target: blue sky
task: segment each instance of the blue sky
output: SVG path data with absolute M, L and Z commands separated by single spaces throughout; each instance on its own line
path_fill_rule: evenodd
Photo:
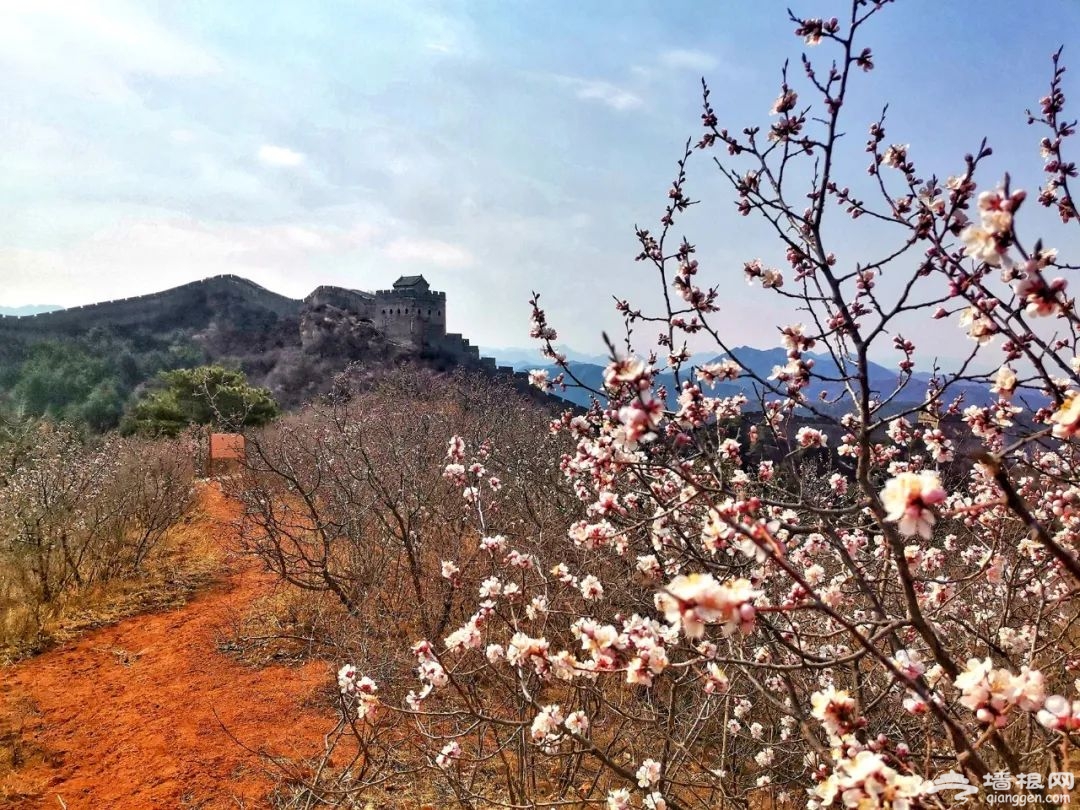
M 235 272 L 294 297 L 329 283 L 367 289 L 383 287 L 399 274 L 421 272 L 449 297 L 450 327 L 485 345 L 527 345 L 529 290 L 541 291 L 555 325 L 572 346 L 595 350 L 600 330 L 613 328 L 612 293 L 646 304 L 657 299 L 656 281 L 635 261 L 634 224 L 655 225 L 684 139 L 699 135 L 699 76 L 708 78 L 725 125 L 766 125 L 782 61 L 803 49 L 780 3 L 600 2 L 241 2 L 234 0 L 110 3 L 87 0 L 0 0 L 0 304 L 75 304 L 149 292 L 220 272 Z M 851 185 L 862 183 L 865 131 L 884 99 L 890 100 L 890 142 L 908 143 L 924 174 L 957 172 L 983 133 L 997 149 L 993 171 L 1011 170 L 1019 184 L 1033 190 L 1041 178 L 1036 135 L 1022 115 L 1046 91 L 1050 51 L 1080 29 L 1080 2 L 970 2 L 900 0 L 867 30 L 878 68 L 858 81 L 849 111 Z M 700 159 L 689 189 L 705 203 L 686 221 L 687 233 L 702 248 L 703 277 L 724 282 L 723 327 L 736 343 L 775 345 L 775 323 L 791 321 L 741 278 L 742 261 L 758 256 L 777 262 L 782 258 L 761 227 L 735 216 L 718 174 Z M 846 263 L 871 258 L 879 237 L 856 228 L 839 232 L 834 249 Z M 795 10 L 818 17 L 844 13 L 842 3 L 802 2 Z

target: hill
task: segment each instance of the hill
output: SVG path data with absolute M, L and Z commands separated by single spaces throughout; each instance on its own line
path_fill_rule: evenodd
M 152 294 L 20 317 L 0 317 L 0 403 L 36 415 L 46 414 L 86 422 L 99 431 L 115 426 L 134 393 L 160 371 L 212 362 L 242 369 L 253 384 L 269 388 L 282 407 L 290 408 L 328 390 L 337 374 L 350 366 L 373 370 L 404 362 L 418 362 L 440 370 L 463 366 L 494 374 L 515 375 L 513 368 L 499 367 L 460 334 L 446 333 L 446 294 L 432 291 L 423 276 L 400 277 L 390 289 L 369 292 L 322 285 L 302 300 L 285 297 L 238 276 L 221 275 Z M 525 375 L 516 374 L 522 388 Z
M 0 306 L 0 316 L 22 316 L 35 315 L 64 309 L 58 305 L 46 305 L 27 305 L 16 307 L 4 307 Z

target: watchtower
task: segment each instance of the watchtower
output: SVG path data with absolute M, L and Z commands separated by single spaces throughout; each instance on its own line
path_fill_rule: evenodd
M 429 284 L 422 275 L 398 277 L 391 290 L 380 290 L 375 293 L 374 321 L 390 339 L 409 343 L 418 348 L 434 343 L 439 343 L 446 334 L 446 296 L 444 292 L 431 291 Z

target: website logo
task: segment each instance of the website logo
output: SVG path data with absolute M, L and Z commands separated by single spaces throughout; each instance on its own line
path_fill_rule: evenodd
M 927 793 L 935 794 L 939 792 L 949 790 L 958 791 L 954 796 L 955 803 L 960 804 L 967 802 L 969 797 L 978 792 L 978 788 L 970 782 L 966 776 L 956 771 L 947 771 L 935 777 L 932 782 L 926 789 Z

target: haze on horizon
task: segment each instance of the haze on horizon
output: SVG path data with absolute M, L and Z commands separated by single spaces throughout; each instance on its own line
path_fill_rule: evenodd
M 699 135 L 700 76 L 709 80 L 723 124 L 736 128 L 766 123 L 784 58 L 797 59 L 801 47 L 781 6 L 740 4 L 704 12 L 695 4 L 516 4 L 321 2 L 307 4 L 0 1 L 0 306 L 72 305 L 153 292 L 218 273 L 237 273 L 282 294 L 300 298 L 322 283 L 377 290 L 402 274 L 421 273 L 448 296 L 449 327 L 486 346 L 527 346 L 529 291 L 538 290 L 562 341 L 585 351 L 600 351 L 600 330 L 619 330 L 610 296 L 654 302 L 657 282 L 635 259 L 634 225 L 655 226 L 684 140 Z M 984 134 L 996 149 L 989 184 L 1008 166 L 1017 185 L 1033 190 L 1041 180 L 1036 135 L 1022 115 L 1046 91 L 1050 55 L 1067 31 L 1080 30 L 1080 5 L 1062 2 L 954 4 L 909 0 L 891 8 L 868 30 L 877 68 L 857 84 L 846 118 L 852 137 L 851 185 L 862 182 L 861 144 L 883 98 L 890 103 L 889 141 L 908 144 L 924 175 L 956 173 Z M 737 217 L 720 176 L 702 158 L 691 172 L 690 193 L 703 201 L 682 230 L 700 247 L 702 273 L 724 283 L 723 322 L 735 343 L 775 346 L 775 319 L 761 318 L 759 291 L 747 289 L 738 270 L 747 258 L 783 259 L 760 225 Z M 856 262 L 872 235 L 853 228 L 840 261 Z M 796 13 L 827 17 L 842 10 L 836 2 L 799 2 Z M 941 324 L 939 346 L 964 340 L 954 324 Z

